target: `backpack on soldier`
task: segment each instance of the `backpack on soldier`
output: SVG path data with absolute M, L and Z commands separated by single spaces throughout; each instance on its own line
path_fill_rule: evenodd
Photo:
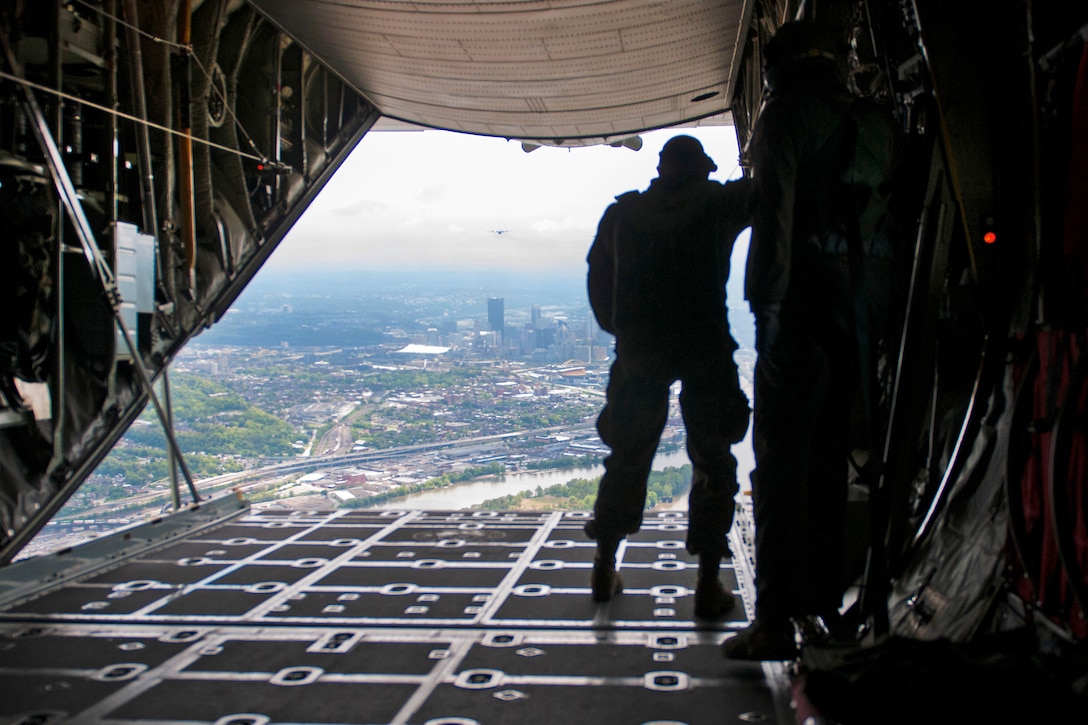
M 877 103 L 868 98 L 858 98 L 851 101 L 846 121 L 849 126 L 848 154 L 843 163 L 840 180 L 843 185 L 843 220 L 847 237 L 856 237 L 851 242 L 860 241 L 862 253 L 867 256 L 892 257 L 890 233 L 895 168 L 898 149 L 898 133 L 891 115 Z

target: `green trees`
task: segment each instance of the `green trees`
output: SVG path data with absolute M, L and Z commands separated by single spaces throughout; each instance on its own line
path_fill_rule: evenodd
M 296 437 L 294 429 L 286 422 L 246 402 L 240 395 L 230 392 L 217 382 L 192 374 L 181 373 L 171 377 L 171 390 L 176 438 L 194 477 L 200 479 L 242 469 L 242 459 L 293 455 L 292 444 Z M 115 478 L 132 485 L 143 485 L 169 477 L 165 434 L 153 411 L 148 409 L 95 471 L 96 476 Z M 107 494 L 116 495 L 113 490 L 105 490 Z
M 503 510 L 518 509 L 524 499 L 552 497 L 557 499 L 551 507 L 556 510 L 591 510 L 595 504 L 600 477 L 592 479 L 575 478 L 564 484 L 558 484 L 543 488 L 538 486 L 536 492 L 526 491 L 484 501 L 478 508 L 485 510 Z M 664 500 L 669 500 L 686 492 L 691 482 L 692 468 L 690 464 L 679 467 L 670 467 L 660 471 L 652 471 L 649 477 L 646 504 L 646 509 L 651 509 Z
M 189 374 L 179 374 L 170 379 L 177 439 L 183 452 L 225 454 L 246 457 L 271 457 L 291 454 L 295 433 L 289 424 L 248 403 L 239 395 L 228 391 L 215 381 Z M 152 425 L 135 426 L 126 436 L 131 442 L 164 451 L 166 443 L 162 428 L 154 418 L 145 412 L 144 420 L 154 421 Z

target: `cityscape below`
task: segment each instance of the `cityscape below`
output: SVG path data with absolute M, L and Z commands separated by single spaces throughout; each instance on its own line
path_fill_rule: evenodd
M 588 306 L 583 279 L 498 273 L 407 275 L 343 272 L 324 274 L 259 276 L 220 321 L 179 353 L 167 376 L 175 433 L 187 468 L 202 499 L 237 490 L 256 508 L 309 509 L 395 507 L 423 504 L 441 508 L 477 508 L 491 501 L 523 508 L 585 508 L 593 505 L 584 488 L 562 489 L 568 481 L 598 476 L 606 451 L 595 430 L 610 366 L 612 337 L 599 328 Z M 149 408 L 22 556 L 42 554 L 156 515 L 173 507 L 170 463 L 161 425 Z M 744 386 L 750 391 L 754 357 L 751 318 L 731 299 L 731 318 L 739 348 L 735 356 Z M 686 465 L 683 427 L 675 394 L 655 469 Z M 672 505 L 671 487 L 653 493 L 647 507 Z M 184 467 L 174 470 L 185 503 Z

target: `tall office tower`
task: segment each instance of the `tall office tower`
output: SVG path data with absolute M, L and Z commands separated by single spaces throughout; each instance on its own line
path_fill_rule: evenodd
M 530 325 L 531 329 L 535 330 L 540 328 L 542 320 L 542 311 L 540 305 L 533 305 L 531 308 L 531 321 Z
M 503 335 L 505 331 L 504 316 L 504 298 L 488 298 L 487 304 L 488 310 L 488 329 L 492 331 L 496 331 Z

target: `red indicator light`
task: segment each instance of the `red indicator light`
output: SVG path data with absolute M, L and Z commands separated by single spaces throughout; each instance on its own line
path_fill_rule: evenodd
M 997 237 L 995 233 L 991 231 L 984 233 L 983 239 L 984 243 L 988 245 L 993 245 L 996 241 Z

